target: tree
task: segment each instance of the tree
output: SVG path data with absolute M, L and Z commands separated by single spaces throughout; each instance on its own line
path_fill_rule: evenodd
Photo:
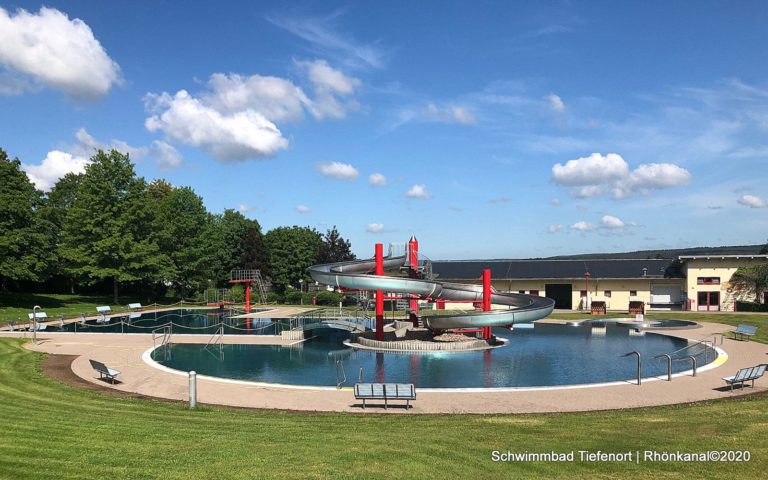
M 70 292 L 74 294 L 75 276 L 70 263 L 61 255 L 62 234 L 68 209 L 73 205 L 83 179 L 83 174 L 68 173 L 57 182 L 46 196 L 41 211 L 42 216 L 51 225 L 50 232 L 52 241 L 53 251 L 56 257 L 54 275 L 60 275 L 66 277 L 68 281 Z
M 118 300 L 120 283 L 134 281 L 156 282 L 168 277 L 170 270 L 170 262 L 167 256 L 163 255 L 152 235 L 153 206 L 143 179 L 136 178 L 133 166 L 128 155 L 113 150 L 108 153 L 99 150 L 87 167 L 75 199 L 67 213 L 62 234 L 61 254 L 72 266 L 72 271 L 90 283 L 106 280 L 112 281 L 115 304 Z
M 759 253 L 762 254 L 768 254 L 768 243 L 766 243 L 762 248 Z
M 756 303 L 760 303 L 764 292 L 768 291 L 768 264 L 764 264 L 738 268 L 731 278 L 730 283 L 731 288 L 742 294 L 750 295 L 754 294 Z
M 331 263 L 347 261 L 356 259 L 355 254 L 351 250 L 351 242 L 342 238 L 334 224 L 332 229 L 328 230 L 323 237 L 323 242 L 321 246 L 319 263 Z
M 148 196 L 152 198 L 155 212 L 152 234 L 162 254 L 168 258 L 170 262 L 167 278 L 180 292 L 183 298 L 189 289 L 200 290 L 207 285 L 207 281 L 212 275 L 212 268 L 214 261 L 214 252 L 205 238 L 209 230 L 208 225 L 211 219 L 203 204 L 203 200 L 189 187 L 174 188 L 164 181 L 158 180 L 148 185 Z
M 8 280 L 41 280 L 46 270 L 53 262 L 54 258 L 51 247 L 50 228 L 38 211 L 42 201 L 42 196 L 21 169 L 21 162 L 17 159 L 10 160 L 4 150 L 0 149 L 0 287 L 5 292 Z
M 270 230 L 265 236 L 265 241 L 269 254 L 271 270 L 272 285 L 280 292 L 284 292 L 289 285 L 296 287 L 300 286 L 299 280 L 306 282 L 310 280 L 307 270 L 309 266 L 318 263 L 321 246 L 323 242 L 321 234 L 311 227 L 280 227 Z

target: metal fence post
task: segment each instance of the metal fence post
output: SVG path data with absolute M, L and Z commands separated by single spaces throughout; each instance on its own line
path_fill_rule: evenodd
M 196 406 L 197 400 L 197 392 L 196 375 L 197 375 L 195 371 L 189 371 L 189 408 L 193 410 Z

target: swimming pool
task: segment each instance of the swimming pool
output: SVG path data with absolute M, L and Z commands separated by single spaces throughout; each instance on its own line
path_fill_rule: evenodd
M 361 381 L 412 383 L 421 388 L 490 388 L 558 386 L 623 381 L 636 378 L 636 363 L 634 358 L 622 358 L 623 353 L 639 351 L 643 358 L 643 377 L 666 375 L 666 361 L 652 359 L 655 355 L 674 352 L 673 373 L 690 369 L 691 363 L 685 356 L 695 355 L 699 366 L 706 364 L 702 346 L 687 348 L 688 340 L 652 333 L 644 333 L 616 325 L 606 325 L 598 327 L 543 323 L 535 323 L 534 327 L 514 330 L 494 329 L 493 333 L 509 342 L 505 347 L 476 352 L 460 352 L 386 353 L 353 349 L 342 345 L 345 334 L 328 330 L 310 340 L 290 346 L 226 345 L 214 348 L 189 344 L 175 344 L 153 352 L 152 358 L 163 366 L 183 371 L 194 370 L 200 374 L 233 379 L 294 385 L 335 386 L 346 376 L 346 386 Z M 715 356 L 710 347 L 707 361 L 713 361 Z
M 289 320 L 282 318 L 232 318 L 233 312 L 228 310 L 208 309 L 177 309 L 171 310 L 137 313 L 127 313 L 97 320 L 68 323 L 63 325 L 49 324 L 45 330 L 51 332 L 114 333 L 148 333 L 166 326 L 171 328 L 172 333 L 183 334 L 203 334 L 212 335 L 216 333 L 219 328 L 224 327 L 224 334 L 265 335 L 279 335 L 284 328 L 288 328 Z M 255 309 L 251 313 L 255 313 L 261 310 Z

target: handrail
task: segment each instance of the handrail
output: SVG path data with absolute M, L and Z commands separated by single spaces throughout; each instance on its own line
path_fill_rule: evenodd
M 335 359 L 336 367 L 336 384 L 337 382 L 336 388 L 341 390 L 341 386 L 347 381 L 346 374 L 343 364 L 343 361 L 339 359 Z M 340 379 L 341 376 L 341 381 Z
M 658 359 L 664 357 L 668 358 L 667 359 L 667 381 L 671 381 L 672 379 L 672 360 L 670 355 L 668 354 L 662 354 L 654 357 L 654 359 Z
M 620 356 L 623 357 L 627 357 L 631 355 L 636 355 L 637 357 L 637 386 L 641 385 L 641 356 L 640 352 L 636 351 L 632 351 L 627 353 L 623 355 Z

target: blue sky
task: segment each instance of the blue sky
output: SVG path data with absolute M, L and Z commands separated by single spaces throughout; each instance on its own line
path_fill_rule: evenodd
M 30 177 L 44 190 L 65 172 L 81 170 L 96 147 L 130 152 L 140 176 L 192 187 L 215 213 L 231 207 L 260 222 L 265 231 L 280 225 L 308 225 L 323 231 L 336 224 L 359 256 L 369 256 L 376 242 L 403 242 L 416 233 L 425 254 L 435 259 L 538 257 L 563 254 L 766 242 L 768 235 L 768 70 L 764 46 L 768 43 L 768 11 L 755 2 L 626 2 L 162 2 L 0 2 L 0 146 L 22 161 Z

